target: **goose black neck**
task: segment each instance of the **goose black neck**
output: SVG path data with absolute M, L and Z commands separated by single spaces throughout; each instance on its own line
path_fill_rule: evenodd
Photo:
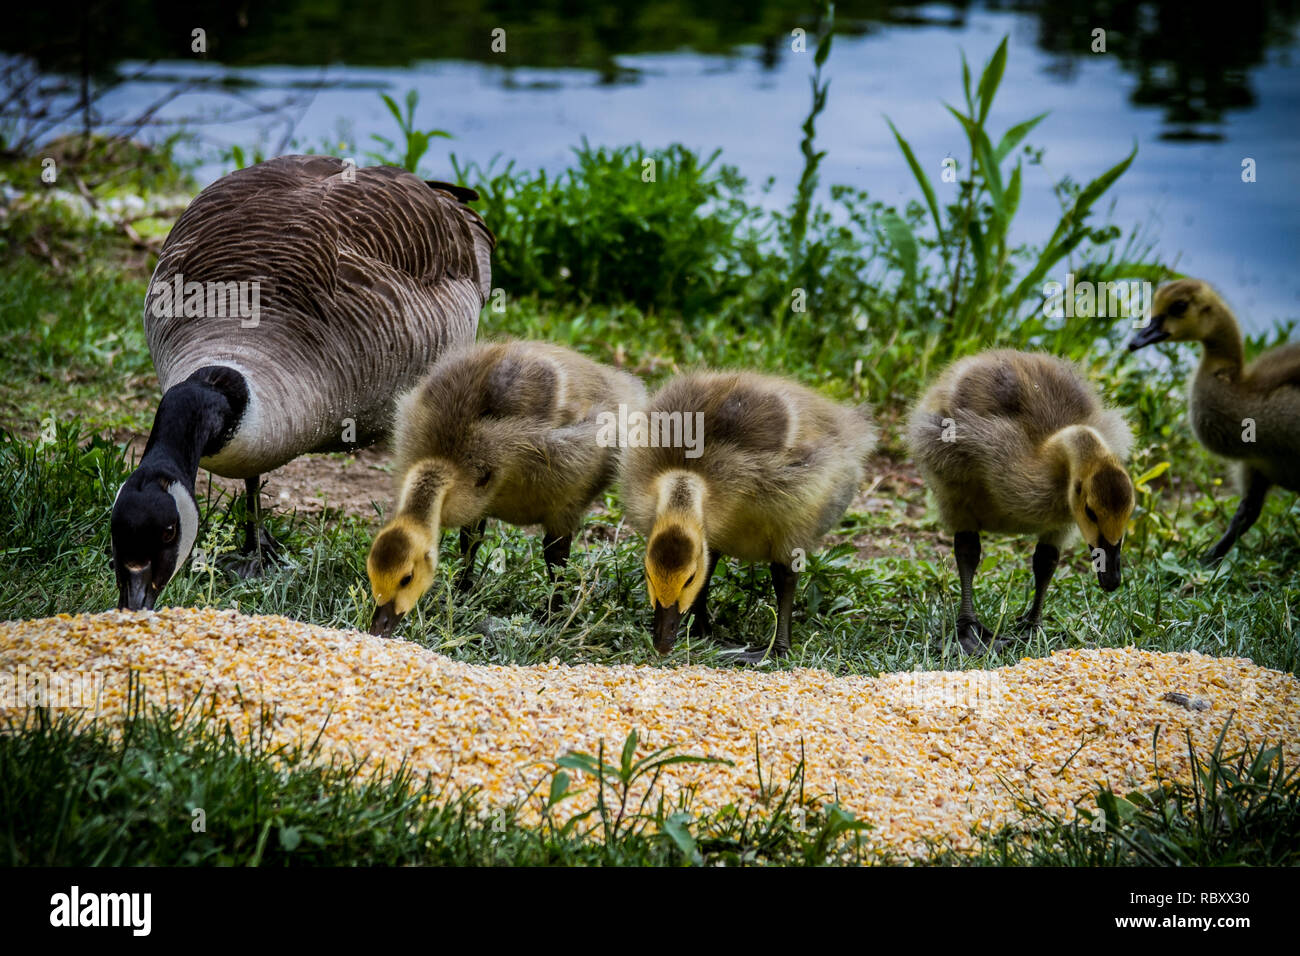
M 226 366 L 209 366 L 200 369 L 182 382 L 167 390 L 159 405 L 140 466 L 181 481 L 192 494 L 200 459 L 217 453 L 232 438 L 248 404 L 248 388 L 242 374 Z

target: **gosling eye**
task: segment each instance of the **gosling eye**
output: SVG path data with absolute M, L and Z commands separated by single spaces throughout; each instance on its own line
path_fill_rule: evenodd
M 162 542 L 165 544 L 169 544 L 175 540 L 177 531 L 175 523 L 169 525 L 163 530 L 162 537 Z
M 1168 309 L 1166 313 L 1174 317 L 1180 317 L 1186 313 L 1188 306 L 1187 300 L 1177 300 Z
M 1085 514 L 1089 521 L 1095 524 L 1098 522 L 1097 516 L 1090 506 L 1085 506 Z
M 399 581 L 399 588 L 404 588 L 408 586 L 411 582 L 413 578 L 413 573 L 408 573 Z
M 694 571 L 686 580 L 683 585 L 683 588 L 689 587 L 696 578 L 696 574 Z
M 493 473 L 491 469 L 486 469 L 481 472 L 476 482 L 476 487 L 483 487 L 491 480 Z

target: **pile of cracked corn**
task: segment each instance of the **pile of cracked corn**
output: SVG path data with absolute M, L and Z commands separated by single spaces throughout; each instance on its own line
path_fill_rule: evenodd
M 1280 743 L 1290 764 L 1300 759 L 1300 680 L 1238 659 L 1121 649 L 1064 651 L 996 670 L 839 677 L 811 668 L 765 673 L 750 670 L 582 665 L 486 666 L 454 662 L 415 644 L 230 611 L 170 609 L 154 613 L 114 612 L 0 624 L 0 674 L 10 681 L 0 703 L 0 727 L 21 719 L 42 674 L 52 703 L 59 703 L 60 678 L 87 677 L 87 715 L 119 727 L 127 710 L 129 672 L 137 672 L 149 701 L 183 708 L 201 694 L 243 739 L 261 727 L 270 745 L 319 742 L 323 758 L 367 756 L 370 770 L 403 762 L 449 791 L 477 790 L 481 811 L 520 804 L 523 821 L 537 820 L 553 760 L 571 750 L 595 754 L 601 739 L 611 760 L 632 728 L 639 731 L 642 752 L 671 744 L 684 754 L 726 758 L 734 765 L 685 763 L 667 767 L 660 781 L 669 800 L 693 786 L 692 812 L 760 802 L 755 745 L 762 760 L 764 782 L 783 782 L 803 754 L 806 797 L 832 796 L 870 826 L 867 843 L 905 855 L 924 855 L 927 842 L 974 849 L 981 833 L 1021 819 L 1020 799 L 1033 799 L 1067 820 L 1105 782 L 1120 792 L 1152 786 L 1158 776 L 1188 778 L 1187 730 L 1199 755 L 1208 754 L 1231 713 L 1224 751 Z M 1153 756 L 1153 730 L 1163 727 Z

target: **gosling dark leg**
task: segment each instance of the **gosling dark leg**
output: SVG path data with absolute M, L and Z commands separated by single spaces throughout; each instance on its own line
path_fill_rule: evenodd
M 548 532 L 544 532 L 543 541 L 543 554 L 549 578 L 555 585 L 570 555 L 572 540 L 572 534 L 552 535 Z M 559 613 L 564 602 L 557 588 L 551 598 L 549 607 L 551 615 Z
M 700 590 L 690 609 L 691 622 L 687 631 L 692 638 L 706 638 L 712 633 L 712 626 L 707 607 L 709 590 L 712 576 L 720 557 L 720 552 L 711 550 L 709 554 L 708 562 L 703 582 Z
M 1231 520 L 1228 529 L 1219 541 L 1202 558 L 1202 563 L 1207 566 L 1213 566 L 1219 563 L 1237 541 L 1258 519 L 1271 484 L 1265 476 L 1253 469 L 1247 469 L 1244 482 L 1245 488 L 1237 510 Z
M 957 622 L 958 641 L 964 652 L 974 654 L 983 653 L 991 642 L 993 634 L 978 621 L 973 602 L 973 579 L 981 558 L 980 538 L 977 532 L 958 532 L 954 538 L 954 553 L 959 573 L 961 589 L 961 598 Z
M 471 587 L 475 579 L 474 568 L 476 556 L 484 538 L 487 521 L 485 517 L 472 526 L 462 527 L 459 532 L 460 546 L 462 557 L 462 567 L 456 579 L 456 587 L 462 593 L 467 592 Z
M 1035 584 L 1035 591 L 1031 607 L 1021 620 L 1020 625 L 1024 631 L 1029 632 L 1040 625 L 1042 610 L 1045 594 L 1059 562 L 1060 553 L 1056 545 L 1043 541 L 1039 541 L 1035 550 L 1032 561 Z
M 790 650 L 792 612 L 798 574 L 788 566 L 774 561 L 770 566 L 774 591 L 777 602 L 777 627 L 772 650 L 773 656 L 784 659 Z M 734 659 L 748 663 L 759 663 L 767 657 L 766 647 L 741 653 Z
M 770 567 L 778 608 L 778 618 L 774 649 L 774 655 L 782 659 L 788 655 L 791 641 L 791 620 L 798 573 L 785 564 L 773 562 Z

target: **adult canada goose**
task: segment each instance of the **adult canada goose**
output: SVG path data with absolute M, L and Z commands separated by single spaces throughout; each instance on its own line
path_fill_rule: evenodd
M 1121 584 L 1121 544 L 1134 504 L 1134 489 L 1124 466 L 1132 443 L 1132 433 L 1119 411 L 1104 408 L 1094 390 L 1073 365 L 1053 356 L 997 349 L 957 361 L 948 366 L 914 408 L 908 423 L 908 444 L 914 460 L 937 501 L 942 520 L 954 536 L 954 550 L 961 583 L 961 603 L 957 621 L 959 646 L 968 653 L 981 652 L 993 642 L 993 634 L 977 620 L 973 602 L 973 579 L 981 554 L 980 533 L 985 531 L 1038 536 L 1033 561 L 1035 588 L 1033 602 L 1020 624 L 1029 630 L 1039 625 L 1045 593 L 1062 551 L 1077 528 L 1089 546 L 1101 588 L 1111 592 Z
M 1190 387 L 1189 410 L 1193 431 L 1204 446 L 1215 453 L 1236 461 L 1241 500 L 1225 534 L 1203 557 L 1205 564 L 1217 564 L 1258 518 L 1268 492 L 1274 484 L 1300 492 L 1300 343 L 1287 343 L 1267 351 L 1245 367 L 1242 336 L 1234 316 L 1208 283 L 1188 278 L 1162 287 L 1155 295 L 1148 324 L 1134 334 L 1128 346 L 1131 351 L 1159 342 L 1201 341 L 1203 357 Z
M 644 565 L 653 614 L 653 642 L 660 654 L 672 650 L 681 618 L 692 614 L 691 635 L 706 636 L 711 630 L 707 601 L 710 580 L 721 555 L 769 564 L 778 608 L 774 654 L 785 657 L 790 645 L 791 620 L 798 570 L 822 537 L 838 522 L 862 482 L 866 460 L 875 448 L 876 434 L 866 408 L 843 407 L 792 381 L 748 372 L 704 371 L 673 378 L 649 402 L 643 427 L 645 441 L 628 440 L 621 483 L 627 521 L 648 539 Z M 750 662 L 763 659 L 764 650 L 741 655 Z
M 399 489 L 397 514 L 375 538 L 366 565 L 377 607 L 370 632 L 387 637 L 432 584 L 437 566 L 439 536 L 443 528 L 459 528 L 464 564 L 457 586 L 466 591 L 472 580 L 473 562 L 489 516 L 517 526 L 542 525 L 544 561 L 552 581 L 567 559 L 573 537 L 585 512 L 615 477 L 620 452 L 616 441 L 603 439 L 604 422 L 643 404 L 646 390 L 638 378 L 590 360 L 566 348 L 533 340 L 477 344 L 447 353 L 397 405 L 394 438 Z
M 244 549 L 253 553 L 274 545 L 258 528 L 259 477 L 304 453 L 355 448 L 380 438 L 390 421 L 392 396 L 417 378 L 444 349 L 474 340 L 479 310 L 489 292 L 492 234 L 463 200 L 477 198 L 471 190 L 434 182 L 388 167 L 361 168 L 324 156 L 286 156 L 234 172 L 204 189 L 178 220 L 163 247 L 145 302 L 144 329 L 163 393 L 141 463 L 116 494 L 111 525 L 120 608 L 149 608 L 192 549 L 199 524 L 194 488 L 198 467 L 247 482 L 250 521 Z

